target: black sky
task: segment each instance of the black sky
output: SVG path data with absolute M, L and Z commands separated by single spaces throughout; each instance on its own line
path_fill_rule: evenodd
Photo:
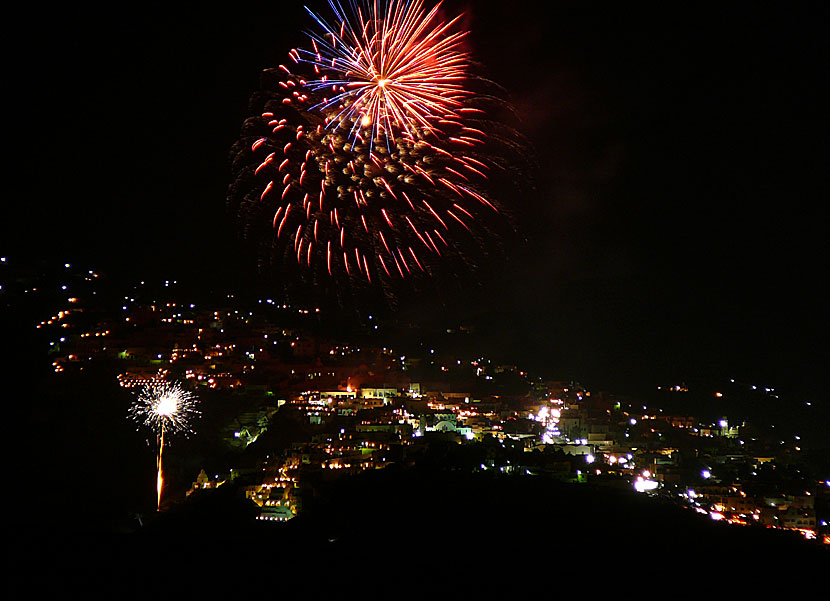
M 827 243 L 827 9 L 820 3 L 651 4 L 572 2 L 485 3 L 451 1 L 447 12 L 465 11 L 471 49 L 491 77 L 505 87 L 536 150 L 540 171 L 536 195 L 513 199 L 526 242 L 506 264 L 497 264 L 454 310 L 473 323 L 489 324 L 498 351 L 608 388 L 703 376 L 737 377 L 820 396 L 827 362 Z M 241 268 L 224 202 L 231 175 L 227 158 L 263 69 L 285 61 L 288 49 L 304 42 L 301 30 L 312 25 L 298 2 L 163 6 L 143 4 L 101 7 L 72 5 L 18 7 L 7 22 L 14 32 L 5 42 L 8 146 L 11 151 L 4 208 L 2 254 L 87 260 L 124 275 L 233 273 Z

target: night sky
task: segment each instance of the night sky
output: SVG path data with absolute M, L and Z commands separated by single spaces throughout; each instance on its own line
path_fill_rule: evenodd
M 479 285 L 451 303 L 450 313 L 490 333 L 493 353 L 610 389 L 653 385 L 700 377 L 733 377 L 824 399 L 823 378 L 827 365 L 827 122 L 827 9 L 819 2 L 633 6 L 629 3 L 445 2 L 449 13 L 464 11 L 471 50 L 491 78 L 504 86 L 540 165 L 536 193 L 511 199 L 523 243 L 509 256 L 481 273 Z M 2 254 L 79 261 L 129 278 L 150 275 L 223 279 L 245 270 L 225 208 L 225 193 L 232 179 L 228 158 L 263 69 L 286 61 L 289 48 L 304 44 L 303 29 L 312 25 L 299 2 L 243 3 L 162 7 L 151 3 L 97 7 L 74 4 L 18 6 L 6 21 L 13 34 L 5 40 L 5 122 L 12 159 L 7 165 Z M 425 324 L 443 311 L 417 298 Z

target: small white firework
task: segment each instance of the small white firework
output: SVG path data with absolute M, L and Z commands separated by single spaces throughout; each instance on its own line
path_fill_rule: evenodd
M 153 429 L 159 435 L 166 433 L 182 433 L 186 435 L 192 433 L 191 424 L 192 420 L 202 414 L 196 408 L 198 401 L 194 394 L 186 390 L 177 382 L 156 382 L 144 386 L 139 392 L 135 401 L 129 409 L 130 418 Z

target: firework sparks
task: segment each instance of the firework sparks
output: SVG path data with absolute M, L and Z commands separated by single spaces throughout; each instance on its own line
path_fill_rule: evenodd
M 141 389 L 135 401 L 129 409 L 129 415 L 131 419 L 150 428 L 156 433 L 158 444 L 157 469 L 157 509 L 160 508 L 160 503 L 163 484 L 163 475 L 162 462 L 165 433 L 175 434 L 180 433 L 188 434 L 192 433 L 191 424 L 192 420 L 201 414 L 196 408 L 197 400 L 194 395 L 175 382 L 162 382 L 146 385 Z
M 487 82 L 469 75 L 470 59 L 461 47 L 466 32 L 455 31 L 459 18 L 442 21 L 437 6 L 427 11 L 422 0 L 350 1 L 350 12 L 331 0 L 332 17 L 327 19 L 309 11 L 321 30 L 309 32 L 310 48 L 291 50 L 289 63 L 263 73 L 263 91 L 254 97 L 259 112 L 244 123 L 243 134 L 233 151 L 237 177 L 228 194 L 229 203 L 238 207 L 245 236 L 265 239 L 268 251 L 282 256 L 282 263 L 310 273 L 314 282 L 326 277 L 370 284 L 433 275 L 440 265 L 453 261 L 469 264 L 470 247 L 485 248 L 495 237 L 492 226 L 500 219 L 499 205 L 490 195 L 489 178 L 511 161 L 495 156 L 511 147 L 510 128 L 496 123 L 486 110 L 499 102 Z M 474 93 L 466 88 L 474 80 L 486 90 Z
M 129 411 L 130 416 L 133 420 L 150 428 L 160 435 L 164 432 L 171 433 L 193 433 L 190 427 L 193 419 L 201 414 L 196 408 L 198 402 L 194 394 L 184 389 L 178 382 L 161 382 L 146 385 L 141 389 Z
M 463 107 L 464 90 L 462 83 L 467 77 L 469 56 L 460 49 L 465 33 L 451 30 L 460 17 L 442 23 L 437 16 L 440 3 L 427 12 L 421 0 L 406 2 L 391 0 L 357 7 L 351 19 L 336 2 L 330 2 L 336 21 L 334 26 L 313 12 L 308 11 L 325 32 L 321 35 L 310 31 L 313 49 L 297 49 L 291 53 L 295 62 L 309 64 L 318 77 L 305 82 L 308 89 L 332 93 L 311 109 L 333 110 L 337 113 L 331 123 L 344 124 L 351 129 L 353 138 L 366 137 L 366 129 L 373 129 L 368 137 L 371 142 L 379 132 L 394 137 L 395 130 L 401 130 L 410 137 L 422 137 L 421 131 L 436 133 L 436 119 L 458 118 L 457 110 Z

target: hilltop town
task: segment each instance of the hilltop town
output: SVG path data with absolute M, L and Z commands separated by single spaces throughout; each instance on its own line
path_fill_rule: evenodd
M 476 353 L 465 341 L 471 332 L 463 326 L 446 331 L 447 349 L 416 338 L 401 347 L 390 346 L 376 317 L 367 315 L 353 339 L 327 335 L 321 308 L 290 306 L 266 297 L 242 300 L 232 295 L 190 302 L 174 280 L 119 289 L 94 270 L 79 271 L 67 264 L 61 281 L 51 282 L 51 311 L 31 327 L 42 337 L 56 378 L 73 378 L 95 365 L 107 364 L 121 388 L 135 391 L 153 382 L 177 380 L 222 408 L 212 423 L 226 447 L 240 452 L 239 463 L 218 473 L 205 466 L 175 501 L 234 483 L 257 508 L 259 521 L 285 522 L 302 513 L 329 481 L 385 467 L 432 464 L 463 474 L 491 474 L 579 483 L 659 497 L 715 520 L 734 524 L 797 531 L 807 539 L 830 544 L 830 481 L 823 479 L 807 459 L 798 436 L 786 441 L 770 435 L 770 428 L 735 417 L 706 420 L 673 401 L 690 393 L 683 382 L 660 387 L 667 401 L 662 407 L 616 394 L 591 390 L 575 381 L 554 381 Z M 2 287 L 7 299 L 43 296 L 46 283 L 39 277 L 21 275 Z M 280 422 L 294 424 L 277 439 L 272 435 Z M 726 389 L 712 393 L 718 400 L 733 393 Z M 297 432 L 295 441 L 287 438 L 285 432 Z

